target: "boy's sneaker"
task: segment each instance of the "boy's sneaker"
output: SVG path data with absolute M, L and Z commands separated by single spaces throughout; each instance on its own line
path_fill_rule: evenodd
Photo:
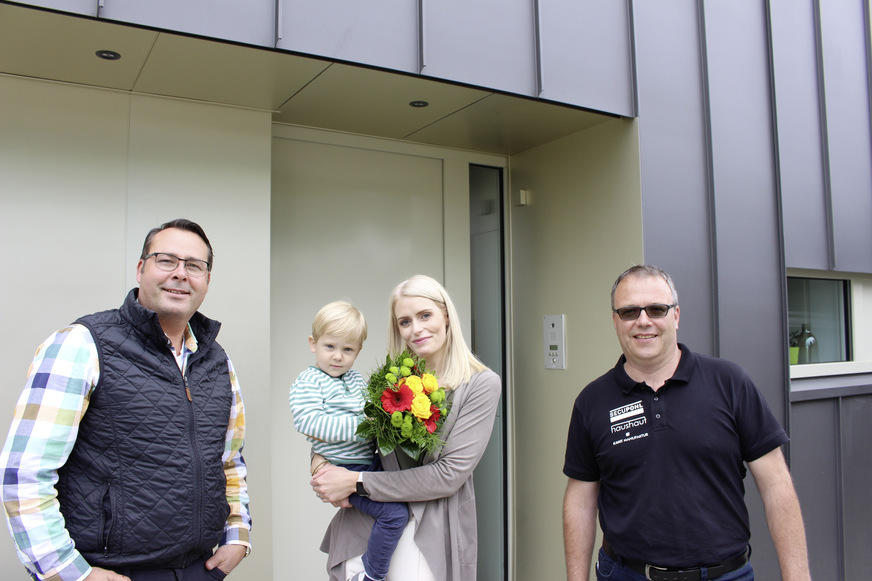
M 374 581 L 373 579 L 367 576 L 366 577 L 365 571 L 361 571 L 361 572 L 349 579 L 349 581 Z

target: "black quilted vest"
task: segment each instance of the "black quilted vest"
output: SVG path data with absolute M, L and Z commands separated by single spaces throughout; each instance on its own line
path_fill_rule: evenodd
M 221 324 L 196 313 L 190 323 L 200 347 L 189 358 L 184 378 L 175 361 L 156 314 L 137 303 L 138 288 L 130 292 L 121 308 L 85 316 L 76 322 L 89 328 L 99 351 L 100 376 L 67 463 L 59 471 L 58 494 L 61 510 L 77 549 L 91 565 L 106 566 L 182 567 L 211 550 L 220 540 L 228 514 L 222 458 L 231 405 L 231 388 L 225 351 L 214 341 Z M 193 401 L 186 396 L 186 383 Z

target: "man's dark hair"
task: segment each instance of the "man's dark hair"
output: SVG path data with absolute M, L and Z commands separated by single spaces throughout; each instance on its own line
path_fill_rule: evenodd
M 145 239 L 140 259 L 144 259 L 148 254 L 154 238 L 158 233 L 164 230 L 173 228 L 191 232 L 199 236 L 205 243 L 208 249 L 208 269 L 211 271 L 213 260 L 213 249 L 202 227 L 198 224 L 190 220 L 179 218 L 165 223 L 160 226 L 150 230 Z

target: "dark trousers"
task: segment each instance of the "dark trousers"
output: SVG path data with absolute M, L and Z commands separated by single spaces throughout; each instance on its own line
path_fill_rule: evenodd
M 375 522 L 369 537 L 367 549 L 362 558 L 366 574 L 373 579 L 380 580 L 385 578 L 390 566 L 390 562 L 399 540 L 409 520 L 409 510 L 406 503 L 394 502 L 379 502 L 353 493 L 349 498 L 349 502 L 360 511 L 374 518 Z M 347 469 L 360 472 L 380 471 L 381 465 L 377 456 L 371 465 L 342 465 Z
M 118 573 L 127 576 L 133 581 L 223 581 L 227 575 L 216 567 L 210 571 L 205 568 L 205 563 L 212 554 L 202 556 L 186 568 L 161 568 L 154 569 L 133 567 L 113 569 Z
M 620 557 L 615 561 L 601 548 L 598 554 L 598 561 L 596 567 L 596 577 L 598 581 L 646 581 L 646 576 L 623 566 Z M 754 581 L 754 573 L 750 561 L 740 568 L 717 577 L 710 577 L 708 570 L 704 567 L 699 569 L 698 581 Z

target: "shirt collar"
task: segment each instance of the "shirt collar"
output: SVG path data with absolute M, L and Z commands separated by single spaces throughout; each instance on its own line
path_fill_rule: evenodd
M 198 342 L 191 327 L 190 323 L 186 326 L 183 339 L 183 343 L 186 349 L 193 353 L 195 353 L 198 349 Z
M 664 387 L 672 383 L 678 382 L 686 384 L 690 382 L 694 367 L 695 358 L 693 354 L 686 345 L 678 342 L 678 347 L 681 351 L 681 355 L 678 366 L 672 377 L 664 385 Z M 626 362 L 626 357 L 622 354 L 613 370 L 615 374 L 615 379 L 625 395 L 633 391 L 637 386 L 641 387 L 645 384 L 638 383 L 629 376 L 626 372 L 624 366 Z
M 320 368 L 316 365 L 313 365 L 309 368 L 316 370 L 330 379 L 337 380 L 341 381 L 347 390 L 350 387 L 346 381 L 347 376 L 351 370 L 339 376 L 333 376 L 328 373 Z

